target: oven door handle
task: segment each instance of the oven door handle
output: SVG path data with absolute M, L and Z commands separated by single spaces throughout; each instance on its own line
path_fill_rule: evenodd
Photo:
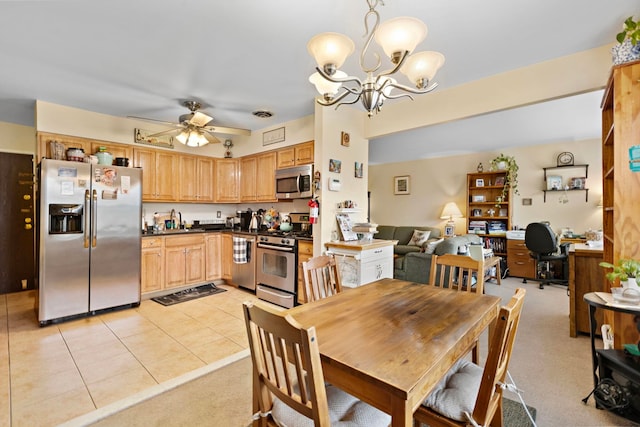
M 260 290 L 265 293 L 281 298 L 286 299 L 292 299 L 293 297 L 294 296 L 290 294 L 284 295 L 280 294 L 282 293 L 277 293 L 270 291 L 266 288 L 264 287 L 260 287 Z
M 285 252 L 293 252 L 295 248 L 291 247 L 277 246 L 267 244 L 259 243 L 258 246 L 260 248 L 271 249 Z

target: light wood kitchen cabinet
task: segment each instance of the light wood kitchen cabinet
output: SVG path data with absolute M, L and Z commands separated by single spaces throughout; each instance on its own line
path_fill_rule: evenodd
M 313 163 L 314 161 L 314 141 L 310 141 L 304 143 L 295 145 L 278 150 L 277 155 L 277 169 Z
M 277 201 L 275 193 L 275 183 L 276 157 L 276 152 L 269 152 L 257 156 L 256 197 L 258 201 Z
M 257 183 L 256 179 L 257 175 L 257 168 L 258 160 L 256 156 L 248 156 L 242 158 L 240 162 L 240 200 L 244 202 L 253 201 L 257 201 Z
M 200 156 L 190 156 L 182 155 L 179 159 L 179 170 L 178 197 L 179 201 L 192 202 L 213 202 L 214 197 L 213 192 L 214 159 Z
M 304 274 L 302 264 L 308 260 L 313 257 L 313 242 L 308 241 L 304 241 L 298 240 L 298 287 L 297 294 L 298 304 L 306 303 L 304 296 Z
M 176 182 L 176 177 L 178 173 L 178 161 L 175 154 L 164 151 L 134 147 L 133 152 L 133 166 L 143 168 L 143 184 L 142 197 L 143 201 L 174 201 L 177 199 Z
M 591 292 L 607 292 L 604 274 L 604 269 L 598 265 L 603 260 L 603 249 L 590 247 L 585 244 L 573 244 L 569 251 L 569 284 L 568 284 L 570 300 L 570 337 L 576 337 L 578 333 L 589 334 L 590 330 L 589 310 L 587 305 L 584 301 L 584 294 Z M 598 326 L 604 324 L 604 310 L 596 310 L 595 314 Z
M 174 288 L 184 285 L 202 282 L 205 280 L 205 250 L 204 235 L 195 235 L 186 236 L 182 235 L 165 237 L 165 289 Z
M 239 192 L 239 161 L 236 159 L 215 159 L 215 202 L 226 203 L 236 203 L 240 201 Z
M 536 264 L 535 259 L 531 258 L 529 250 L 527 248 L 524 240 L 507 239 L 507 263 L 510 276 L 535 279 L 536 275 Z
M 50 142 L 54 141 L 64 144 L 65 153 L 67 148 L 81 148 L 86 154 L 90 154 L 92 140 L 84 138 L 70 136 L 43 132 L 37 132 L 37 157 L 38 161 L 42 158 L 48 158 L 50 159 L 54 157 L 51 151 Z
M 222 235 L 219 233 L 209 233 L 205 236 L 206 258 L 206 280 L 211 281 L 219 279 L 222 277 Z
M 141 294 L 156 291 L 164 289 L 164 237 L 144 237 L 141 243 Z
M 222 262 L 221 264 L 222 268 L 222 278 L 226 281 L 232 281 L 233 253 L 232 234 L 222 234 L 221 239 L 221 246 L 222 252 L 221 256 Z

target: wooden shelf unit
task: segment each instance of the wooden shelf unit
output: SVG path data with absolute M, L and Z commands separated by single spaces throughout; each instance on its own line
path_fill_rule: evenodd
M 603 193 L 603 261 L 613 263 L 626 258 L 640 259 L 640 224 L 637 220 L 637 201 L 640 197 L 640 173 L 631 172 L 629 165 L 629 149 L 633 146 L 640 144 L 640 105 L 637 101 L 640 96 L 640 60 L 629 63 L 613 66 L 604 94 L 602 104 L 602 151 Z M 614 334 L 614 347 L 620 349 L 625 343 L 638 343 L 639 335 L 632 315 L 607 311 L 605 315 L 605 322 L 611 324 Z M 603 289 L 608 290 L 612 285 L 603 278 L 605 281 Z
M 500 223 L 505 232 L 511 229 L 511 190 L 507 191 L 507 195 L 504 201 L 498 202 L 498 197 L 502 194 L 504 187 L 508 185 L 506 177 L 507 171 L 494 171 L 490 172 L 476 172 L 467 174 L 467 233 L 471 230 L 472 221 L 485 221 L 489 227 L 490 222 Z M 484 247 L 493 249 L 496 256 L 507 257 L 507 243 L 505 234 L 491 234 L 488 229 L 483 233 L 475 233 L 483 239 Z M 497 179 L 502 180 L 505 184 L 496 185 Z M 478 179 L 482 181 L 482 185 L 479 185 Z
M 588 178 L 588 164 L 579 164 L 575 165 L 569 165 L 550 167 L 543 167 L 544 175 L 545 187 L 547 182 L 547 170 L 564 170 L 574 168 L 580 168 L 584 169 L 584 179 Z M 543 200 L 546 204 L 547 191 L 552 193 L 556 192 L 559 193 L 565 191 L 585 191 L 585 202 L 588 202 L 588 188 L 566 188 L 566 187 L 562 189 L 557 189 L 551 190 L 547 189 L 543 189 Z

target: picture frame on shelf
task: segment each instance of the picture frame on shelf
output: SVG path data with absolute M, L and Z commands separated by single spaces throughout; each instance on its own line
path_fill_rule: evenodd
M 472 202 L 477 202 L 475 203 L 481 202 L 485 202 L 485 196 L 483 195 L 473 195 L 472 198 Z
M 394 176 L 394 195 L 410 195 L 410 176 Z
M 505 177 L 503 176 L 499 176 L 495 178 L 495 186 L 504 186 L 505 184 Z
M 478 187 L 484 187 L 484 179 L 476 179 L 475 182 L 475 186 Z
M 454 227 L 452 226 L 447 225 L 444 229 L 444 236 L 447 237 L 453 237 L 454 235 Z
M 579 190 L 585 189 L 586 177 L 571 177 L 569 185 L 570 189 L 581 189 Z
M 477 208 L 471 211 L 473 217 L 477 217 L 482 216 L 482 210 Z
M 553 175 L 549 176 L 547 176 L 547 190 L 561 190 L 563 189 L 562 178 L 561 176 Z
M 504 208 L 500 208 L 498 214 L 499 217 L 507 217 L 508 215 L 508 209 Z

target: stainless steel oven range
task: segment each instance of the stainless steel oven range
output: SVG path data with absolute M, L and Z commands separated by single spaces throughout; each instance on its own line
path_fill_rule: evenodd
M 287 308 L 293 307 L 297 302 L 296 286 L 297 282 L 297 240 L 291 237 L 272 235 L 258 235 L 256 252 L 257 272 L 256 280 L 258 284 L 256 288 L 256 296 L 261 299 Z

